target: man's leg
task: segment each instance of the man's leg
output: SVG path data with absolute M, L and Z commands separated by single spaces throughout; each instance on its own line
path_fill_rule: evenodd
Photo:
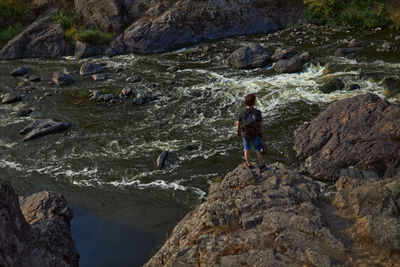
M 262 167 L 264 165 L 263 160 L 263 156 L 260 151 L 256 151 L 258 162 L 260 167 Z
M 250 150 L 244 150 L 244 154 L 246 163 L 249 167 L 250 165 L 250 159 L 251 161 L 250 156 Z

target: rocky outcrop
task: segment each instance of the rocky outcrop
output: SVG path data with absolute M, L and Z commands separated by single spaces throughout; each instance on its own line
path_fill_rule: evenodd
M 381 177 L 391 177 L 400 171 L 400 106 L 389 102 L 374 94 L 366 94 L 335 102 L 329 105 L 327 109 L 312 121 L 301 126 L 296 130 L 295 135 L 294 149 L 299 157 L 306 160 L 306 170 L 315 177 L 326 180 L 338 180 L 341 170 L 353 165 L 359 169 L 376 172 Z
M 329 266 L 341 260 L 336 256 L 343 252 L 344 248 L 342 242 L 332 235 L 329 229 L 325 226 L 318 205 L 320 198 L 320 190 L 318 185 L 310 179 L 302 176 L 281 164 L 270 165 L 268 170 L 260 174 L 259 170 L 250 171 L 243 165 L 239 166 L 225 177 L 221 182 L 211 184 L 207 201 L 192 211 L 178 224 L 165 244 L 145 266 L 277 266 L 292 265 Z
M 57 58 L 64 55 L 66 49 L 64 45 L 64 30 L 60 24 L 54 24 L 54 20 L 53 18 L 56 10 L 51 10 L 27 27 L 24 31 L 8 42 L 8 44 L 0 50 L 0 59 L 30 58 L 42 57 L 53 58 Z
M 70 127 L 70 124 L 66 122 L 56 122 L 52 120 L 48 119 L 38 119 L 30 124 L 19 132 L 19 134 L 24 135 L 23 141 L 24 140 L 25 141 L 36 138 L 53 133 L 59 132 L 64 130 Z
M 73 215 L 72 210 L 68 207 L 64 198 L 60 195 L 50 192 L 45 191 L 20 200 L 20 204 L 11 184 L 0 179 L 0 265 L 5 267 L 10 266 L 78 266 L 79 258 L 75 245 L 70 232 L 70 225 Z
M 268 64 L 272 62 L 271 59 L 271 53 L 267 52 L 265 48 L 258 44 L 253 43 L 239 49 L 233 52 L 227 59 L 227 63 L 239 69 L 251 69 L 264 67 Z
M 101 50 L 96 47 L 93 46 L 84 42 L 77 41 L 75 44 L 75 50 L 74 57 L 77 59 L 87 58 L 101 54 Z

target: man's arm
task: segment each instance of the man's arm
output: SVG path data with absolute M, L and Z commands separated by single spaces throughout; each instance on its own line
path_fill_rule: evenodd
M 236 136 L 239 137 L 241 136 L 240 129 L 240 123 L 238 119 L 236 122 Z

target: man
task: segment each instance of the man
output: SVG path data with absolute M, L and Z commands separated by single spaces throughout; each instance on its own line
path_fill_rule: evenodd
M 236 136 L 242 138 L 244 149 L 244 154 L 246 163 L 246 167 L 251 168 L 250 155 L 251 146 L 252 144 L 256 152 L 259 165 L 261 171 L 264 171 L 266 168 L 263 162 L 263 156 L 261 153 L 261 148 L 263 135 L 262 120 L 262 116 L 261 111 L 253 107 L 256 103 L 256 97 L 254 93 L 252 93 L 245 96 L 245 103 L 247 107 L 240 111 L 236 123 Z

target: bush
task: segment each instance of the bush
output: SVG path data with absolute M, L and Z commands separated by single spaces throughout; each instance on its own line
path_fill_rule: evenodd
M 0 32 L 0 44 L 3 44 L 7 42 L 20 33 L 23 29 L 23 25 L 20 23 L 16 23 L 16 24 L 9 26 L 7 29 Z
M 68 13 L 61 9 L 56 13 L 54 17 L 54 21 L 57 23 L 60 23 L 64 28 L 66 30 L 70 29 L 74 24 L 75 20 L 75 16 L 71 14 L 66 14 Z
M 95 28 L 93 26 L 91 29 L 85 30 L 81 30 L 77 29 L 74 27 L 71 28 L 65 31 L 65 39 L 67 43 L 72 44 L 76 41 L 80 41 L 88 43 L 96 46 L 97 45 L 108 45 L 110 44 L 112 39 L 112 35 L 109 33 L 105 33 L 101 32 Z
M 22 0 L 0 0 L 0 16 L 2 16 L 8 18 L 26 18 L 28 14 L 29 9 L 29 5 Z

